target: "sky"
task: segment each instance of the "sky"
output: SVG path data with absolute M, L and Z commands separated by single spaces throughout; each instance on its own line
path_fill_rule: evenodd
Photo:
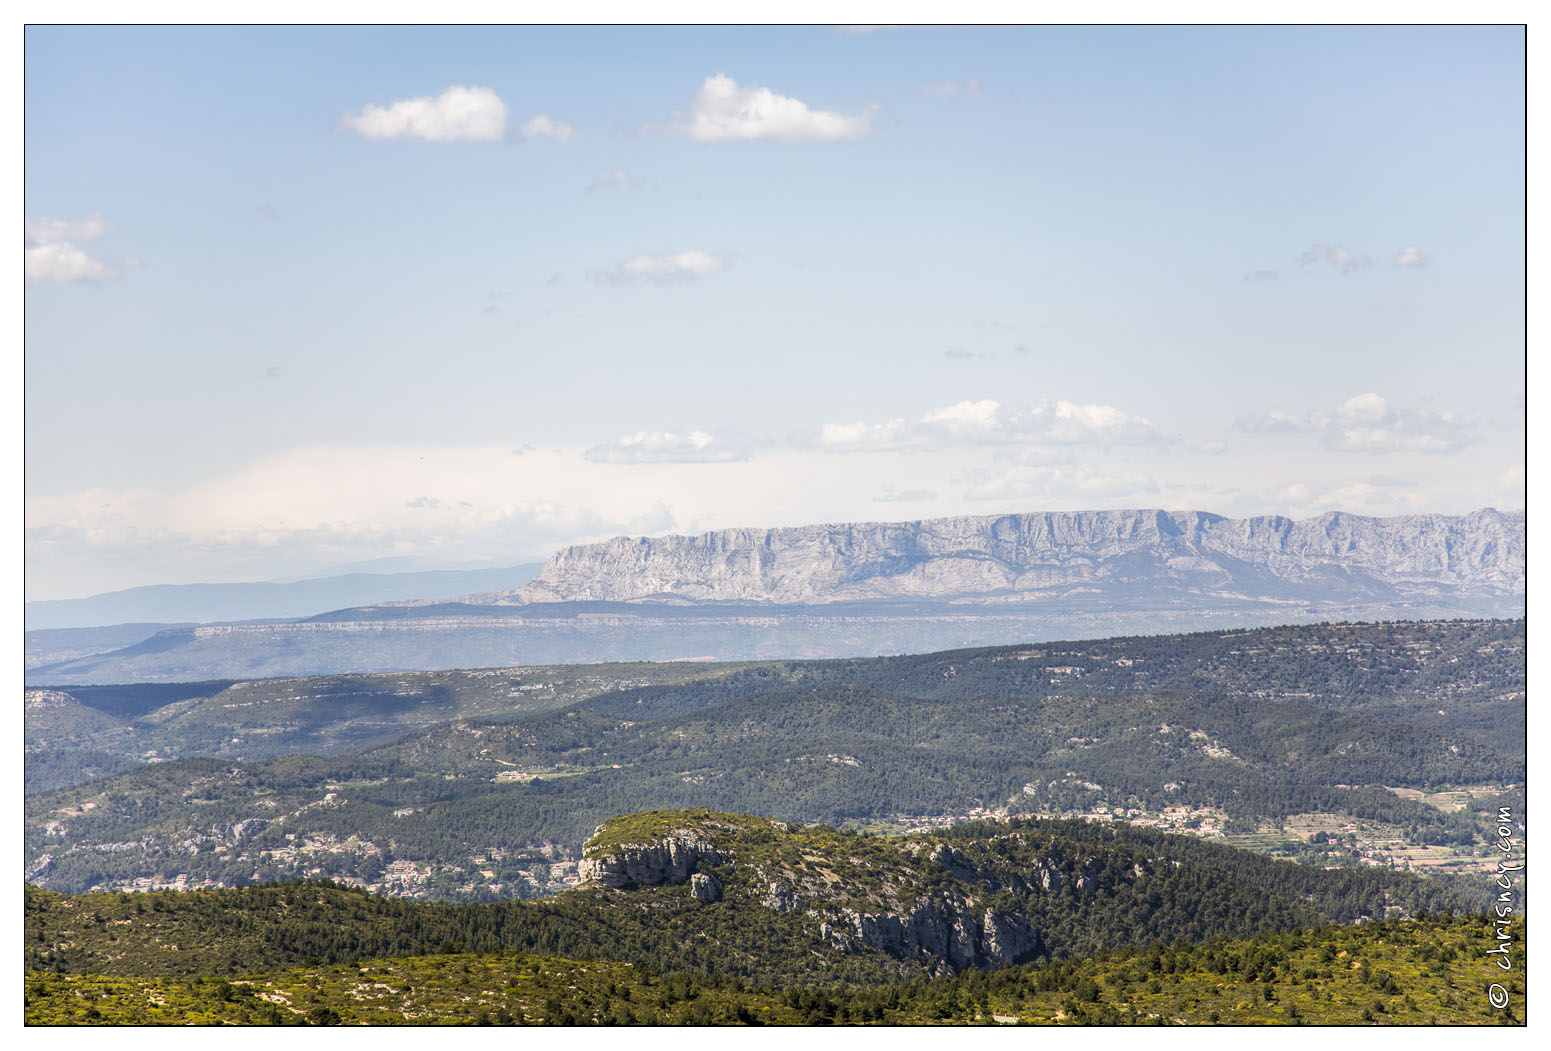
M 1140 507 L 1261 515 L 1461 513 L 1525 507 L 1524 33 L 1519 28 L 1133 29 L 32 29 L 25 33 L 25 569 L 28 600 L 72 598 L 146 584 L 285 579 L 363 565 L 414 569 L 533 562 L 572 542 L 718 528 Z

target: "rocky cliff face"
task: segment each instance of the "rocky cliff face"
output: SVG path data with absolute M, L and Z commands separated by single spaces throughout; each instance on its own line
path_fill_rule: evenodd
M 487 597 L 499 602 L 678 600 L 813 604 L 876 599 L 961 599 L 1041 603 L 1255 600 L 1277 603 L 1303 603 L 1455 599 L 1502 608 L 1504 615 L 1522 611 L 1525 579 L 1525 515 L 1488 509 L 1463 516 L 1424 515 L 1377 519 L 1336 512 L 1300 522 L 1276 516 L 1233 520 L 1207 513 L 1148 510 L 1029 514 L 769 529 L 729 529 L 696 537 L 624 538 L 562 550 L 524 589 Z
M 1043 939 L 1024 916 L 983 907 L 966 895 L 948 895 L 938 900 L 922 900 L 908 911 L 863 912 L 853 908 L 840 909 L 837 917 L 820 923 L 820 937 L 842 951 L 853 951 L 859 942 L 894 957 L 933 960 L 936 974 L 951 975 L 973 967 L 990 968 L 1035 958 L 1045 953 Z
M 586 855 L 579 864 L 580 878 L 615 888 L 685 883 L 690 880 L 699 864 L 716 865 L 721 858 L 713 844 L 687 829 L 647 844 L 627 844 L 603 853 Z M 703 881 L 695 886 L 696 894 L 709 893 Z
M 616 890 L 688 884 L 688 895 L 705 906 L 728 899 L 785 914 L 797 913 L 832 951 L 849 954 L 872 948 L 896 959 L 924 965 L 930 973 L 944 975 L 1026 961 L 1046 954 L 1047 948 L 1039 929 L 1015 904 L 1019 897 L 1057 894 L 1070 882 L 1079 896 L 1091 878 L 1092 858 L 1071 858 L 1058 848 L 1013 869 L 988 857 L 973 858 L 948 845 L 928 839 L 902 841 L 898 855 L 866 858 L 830 854 L 797 829 L 763 819 L 703 812 L 649 843 L 620 842 L 606 823 L 598 829 L 580 866 L 583 878 Z

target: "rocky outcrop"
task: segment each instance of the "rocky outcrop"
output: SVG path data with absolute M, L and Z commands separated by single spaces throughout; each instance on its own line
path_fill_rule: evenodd
M 637 894 L 644 923 L 664 908 L 677 917 L 701 916 L 707 932 L 737 929 L 781 930 L 823 962 L 849 956 L 856 967 L 880 967 L 898 974 L 947 976 L 1045 959 L 1072 951 L 1071 915 L 1105 909 L 1107 900 L 1144 912 L 1147 923 L 1194 923 L 1195 895 L 1213 880 L 1229 880 L 1252 910 L 1270 906 L 1243 877 L 1208 867 L 1176 879 L 1180 859 L 1155 852 L 1157 841 L 1115 842 L 1109 830 L 1094 833 L 1023 819 L 882 840 L 826 828 L 790 828 L 762 818 L 698 810 L 648 812 L 603 823 L 588 844 L 581 874 L 595 884 Z M 685 913 L 688 900 L 700 907 Z
M 1019 916 L 1005 916 L 987 909 L 982 918 L 981 933 L 981 943 L 984 957 L 996 964 L 1012 963 L 1044 955 L 1045 951 L 1043 940 L 1027 920 Z
M 842 910 L 837 918 L 821 924 L 820 936 L 841 951 L 855 951 L 858 945 L 870 946 L 897 958 L 925 957 L 934 962 L 939 974 L 955 974 L 972 967 L 987 968 L 1028 960 L 1044 954 L 1044 942 L 1025 918 L 980 907 L 968 897 L 954 896 L 938 901 L 921 901 L 908 912 L 864 913 L 854 909 Z
M 584 881 L 593 881 L 609 887 L 620 889 L 668 884 L 681 884 L 689 881 L 698 864 L 716 865 L 722 859 L 712 842 L 686 832 L 667 836 L 650 844 L 629 844 L 583 858 L 579 865 L 579 874 Z
M 250 818 L 238 822 L 231 827 L 231 837 L 234 842 L 243 842 L 251 839 L 266 830 L 270 822 L 264 819 L 256 818 Z
M 793 888 L 781 882 L 770 882 L 767 889 L 760 895 L 758 899 L 763 906 L 777 912 L 785 913 L 794 911 L 801 907 L 803 900 L 802 896 Z
M 1277 516 L 1233 520 L 1203 512 L 1140 510 L 944 518 L 911 522 L 843 524 L 771 529 L 728 529 L 695 537 L 625 538 L 564 549 L 523 589 L 484 598 L 502 602 L 689 600 L 800 604 L 883 599 L 967 599 L 1067 603 L 1121 595 L 1130 603 L 1166 598 L 1205 601 L 1214 597 L 1285 603 L 1466 599 L 1521 612 L 1524 592 L 1525 515 L 1488 509 L 1462 516 L 1426 515 L 1374 518 L 1335 512 L 1300 522 Z
M 722 894 L 722 886 L 719 880 L 713 875 L 702 873 L 694 873 L 690 878 L 690 886 L 692 897 L 704 904 L 708 904 L 721 900 Z

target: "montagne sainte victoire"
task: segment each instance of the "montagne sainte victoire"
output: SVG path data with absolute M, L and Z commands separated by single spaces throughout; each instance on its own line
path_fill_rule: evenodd
M 1150 510 L 1054 512 L 762 529 L 729 529 L 693 536 L 619 538 L 560 550 L 526 586 L 451 599 L 427 598 L 336 610 L 297 620 L 172 627 L 148 625 L 131 640 L 107 631 L 28 634 L 28 684 L 119 683 L 618 661 L 870 656 L 1057 639 L 1150 634 L 1315 622 L 1521 617 L 1525 608 L 1525 514 L 1485 509 L 1461 516 L 1425 515 L 1378 518 L 1335 512 L 1299 522 L 1282 517 L 1231 519 L 1209 513 Z
M 896 523 L 852 523 L 769 529 L 728 529 L 695 536 L 629 537 L 568 548 L 555 555 L 529 584 L 512 592 L 479 597 L 494 603 L 669 600 L 811 604 L 884 599 L 969 599 L 1048 602 L 1109 593 L 1118 601 L 1213 596 L 1307 603 L 1454 597 L 1512 604 L 1524 595 L 1525 515 L 1487 509 L 1463 516 L 1425 515 L 1373 518 L 1335 512 L 1299 522 L 1279 516 L 1233 519 L 1198 511 L 1136 510 L 959 517 Z

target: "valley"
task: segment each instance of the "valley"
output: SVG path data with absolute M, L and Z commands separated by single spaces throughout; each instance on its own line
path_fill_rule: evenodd
M 964 818 L 1027 815 L 1119 820 L 1227 840 L 1321 864 L 1468 871 L 1480 862 L 1485 822 L 1497 799 L 1515 797 L 1523 780 L 1523 622 L 1478 621 L 1305 627 L 998 648 L 871 660 L 570 667 L 211 683 L 201 687 L 140 686 L 30 692 L 25 875 L 40 886 L 66 890 L 239 885 L 278 879 L 323 878 L 426 900 L 473 901 L 538 896 L 575 884 L 582 843 L 600 821 L 642 807 L 703 806 L 862 829 L 901 830 L 945 825 Z M 110 775 L 80 784 L 49 784 L 87 754 L 100 756 Z M 1440 807 L 1420 797 L 1470 787 L 1469 805 Z

